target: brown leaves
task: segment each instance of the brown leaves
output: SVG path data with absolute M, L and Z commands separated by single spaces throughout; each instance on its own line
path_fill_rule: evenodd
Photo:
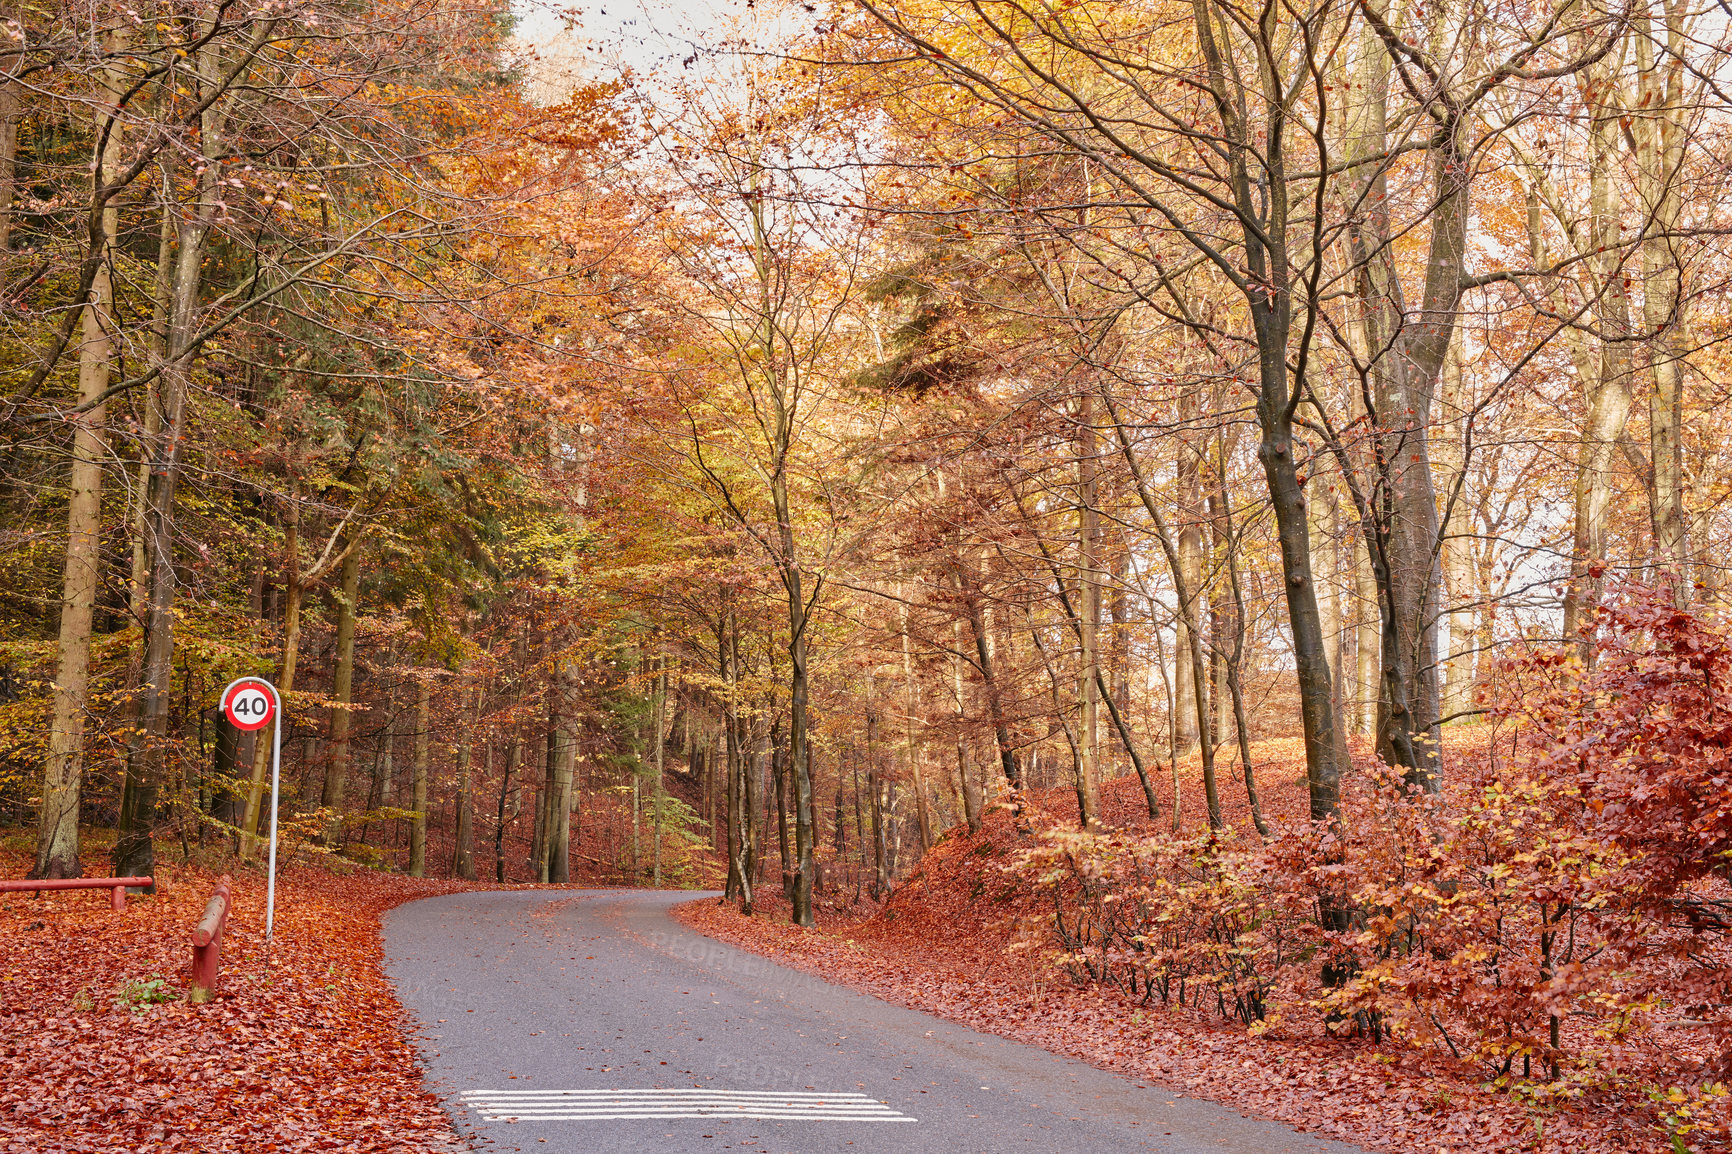
M 876 917 L 862 923 L 827 922 L 816 932 L 749 918 L 707 902 L 680 907 L 679 916 L 696 929 L 786 964 L 892 1001 L 1291 1124 L 1376 1149 L 1608 1154 L 1612 1151 L 1672 1149 L 1660 1114 L 1637 1078 L 1539 1106 L 1517 1093 L 1499 1093 L 1439 1048 L 1411 1048 L 1401 1040 L 1332 1036 L 1321 1014 L 1301 1004 L 1248 1030 L 1192 1007 L 1147 1005 L 1113 987 L 1074 984 L 1056 968 L 1044 935 L 1019 939 L 1018 927 L 1051 926 L 1052 896 L 1017 871 L 1018 851 L 1031 848 L 1002 809 L 989 814 L 980 835 L 952 829 Z M 1711 1119 L 1727 1100 L 1710 1094 L 1687 1094 L 1665 1109 L 1675 1124 Z M 1131 813 L 1138 797 L 1134 780 L 1109 784 L 1106 811 Z M 1290 967 L 1314 993 L 1318 976 L 1315 954 Z M 1716 1149 L 1711 1132 L 1681 1134 L 1686 1149 Z M 1286 759 L 1286 742 L 1269 742 L 1253 751 L 1261 759 Z M 1639 1070 L 1642 1053 L 1626 1044 L 1614 1058 Z M 1559 975 L 1561 986 L 1587 980 L 1580 968 Z M 1357 882 L 1359 865 L 1338 867 L 1341 882 Z M 1236 902 L 1243 894 L 1235 884 L 1217 895 Z M 1664 1038 L 1649 1036 L 1650 1066 Z M 1056 796 L 1037 799 L 1056 810 Z
M 436 1099 L 422 1091 L 418 1060 L 403 1030 L 403 1015 L 381 970 L 379 913 L 403 901 L 454 887 L 360 872 L 346 878 L 311 869 L 291 869 L 279 877 L 275 941 L 267 974 L 263 959 L 264 882 L 258 873 L 243 873 L 234 884 L 235 907 L 225 934 L 218 998 L 205 1006 L 115 998 L 117 988 L 159 977 L 168 991 L 184 994 L 190 957 L 190 933 L 215 883 L 215 874 L 189 866 L 158 872 L 161 894 L 129 900 L 126 913 L 112 913 L 103 894 L 6 895 L 0 904 L 0 1151 L 174 1150 L 271 1152 L 308 1150 L 439 1151 L 452 1149 L 453 1135 Z M 27 862 L 0 854 L 0 874 L 20 875 Z

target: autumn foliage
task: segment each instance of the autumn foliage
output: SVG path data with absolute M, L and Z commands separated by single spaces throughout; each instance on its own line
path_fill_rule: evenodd
M 1501 670 L 1493 724 L 1466 731 L 1445 750 L 1453 784 L 1441 795 L 1409 795 L 1388 771 L 1363 771 L 1349 784 L 1337 823 L 1310 826 L 1290 802 L 1268 841 L 1249 832 L 1127 827 L 1084 833 L 1047 799 L 1036 799 L 1034 832 L 1022 836 L 1003 807 L 977 839 L 952 832 L 880 915 L 845 929 L 857 981 L 1006 1033 L 1055 1028 L 1059 1047 L 1117 1066 L 1127 1051 L 1101 1045 L 1095 1018 L 1078 1018 L 1065 988 L 1108 996 L 1121 1020 L 1159 1009 L 1167 1030 L 1214 1026 L 1245 1046 L 1306 1051 L 1313 1060 L 1385 1062 L 1391 1086 L 1431 1085 L 1421 1128 L 1461 1137 L 1459 1112 L 1512 1108 L 1564 1138 L 1554 1149 L 1591 1149 L 1580 1134 L 1604 1133 L 1609 1149 L 1629 1148 L 1633 1118 L 1658 1149 L 1721 1149 L 1728 1139 L 1731 958 L 1723 942 L 1727 854 L 1726 706 L 1715 698 L 1732 658 L 1725 631 L 1714 619 L 1677 608 L 1666 591 L 1629 586 L 1598 606 L 1593 663 L 1540 646 L 1512 655 Z M 935 977 L 956 968 L 1012 987 L 967 993 Z M 793 936 L 771 945 L 797 962 L 829 947 Z M 710 932 L 753 937 L 717 914 L 699 918 Z M 1386 1134 L 1350 1123 L 1340 1133 L 1384 1146 Z M 1166 1040 L 1147 1053 L 1181 1057 L 1187 1047 Z M 1490 1129 L 1477 1136 L 1497 1150 L 1508 1147 Z
M 184 1000 L 192 929 L 216 882 L 214 870 L 164 865 L 155 896 L 130 899 L 125 913 L 111 912 L 104 891 L 0 896 L 0 1151 L 37 1154 L 94 1150 L 422 1152 L 452 1149 L 449 1122 L 421 1084 L 421 1070 L 384 973 L 377 917 L 393 904 L 455 887 L 360 871 L 343 876 L 312 868 L 291 868 L 279 880 L 274 942 L 267 970 L 263 950 L 264 880 L 258 872 L 236 878 L 217 999 L 195 1007 Z M 0 869 L 11 877 L 23 871 L 20 855 L 0 852 Z
M 1492 727 L 1479 752 L 1457 758 L 1447 794 L 1408 796 L 1396 777 L 1367 772 L 1348 789 L 1338 823 L 1313 828 L 1291 824 L 1265 844 L 1230 836 L 1053 832 L 1020 859 L 1055 910 L 1047 926 L 1064 951 L 1057 961 L 1075 980 L 1116 985 L 1141 1003 L 1181 1004 L 1264 1030 L 1312 1024 L 1454 1061 L 1471 1079 L 1545 1100 L 1648 1089 L 1694 1104 L 1676 1118 L 1679 1133 L 1726 1135 L 1715 1109 L 1726 1103 L 1732 961 L 1723 942 L 1728 792 L 1725 706 L 1714 700 L 1732 652 L 1715 624 L 1679 608 L 1662 592 L 1632 586 L 1600 607 L 1596 661 L 1590 669 L 1552 649 L 1523 652 L 1508 661 Z

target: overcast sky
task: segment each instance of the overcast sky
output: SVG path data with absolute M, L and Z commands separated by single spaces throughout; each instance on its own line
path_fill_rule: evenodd
M 574 79 L 604 75 L 621 66 L 652 76 L 667 70 L 700 67 L 706 49 L 712 49 L 732 34 L 746 5 L 735 0 L 585 0 L 581 3 L 566 3 L 561 0 L 516 0 L 518 39 L 534 47 L 540 62 L 531 72 L 557 84 L 556 77 Z

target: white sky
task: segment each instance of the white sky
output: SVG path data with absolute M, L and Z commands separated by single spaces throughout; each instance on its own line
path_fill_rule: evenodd
M 600 78 L 623 66 L 650 78 L 667 71 L 701 68 L 707 51 L 718 47 L 731 36 L 738 36 L 742 17 L 750 13 L 745 0 L 514 0 L 518 15 L 517 40 L 533 49 L 537 59 L 530 72 L 543 86 L 566 87 L 585 78 Z M 548 94 L 557 100 L 563 93 Z

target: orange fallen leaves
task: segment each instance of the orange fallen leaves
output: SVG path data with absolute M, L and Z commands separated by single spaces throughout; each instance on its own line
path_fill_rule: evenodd
M 1082 1060 L 1371 1149 L 1395 1151 L 1472 1149 L 1483 1154 L 1584 1154 L 1675 1149 L 1657 1128 L 1654 1104 L 1638 1099 L 1535 1109 L 1485 1088 L 1448 1064 L 1287 1024 L 1260 1035 L 1194 1012 L 1140 1005 L 1113 988 L 1074 986 L 1027 950 L 1016 950 L 1018 920 L 1051 911 L 1034 909 L 1035 889 L 1009 885 L 1000 866 L 1034 842 L 1018 834 L 1006 809 L 991 812 L 978 836 L 952 829 L 876 915 L 864 920 L 827 917 L 816 931 L 739 915 L 733 907 L 698 901 L 677 908 L 676 916 L 700 932 L 889 1001 Z M 1109 783 L 1104 808 L 1130 815 L 1142 796 L 1134 780 Z M 1303 799 L 1296 783 L 1276 793 L 1278 810 Z M 1030 799 L 1050 811 L 1061 809 L 1063 798 L 1056 792 Z M 1266 742 L 1260 751 L 1279 765 L 1283 751 Z M 1294 775 L 1283 765 L 1271 784 Z
M 237 875 L 216 1001 L 193 1007 L 182 998 L 151 1004 L 163 990 L 184 995 L 190 958 L 189 935 L 217 879 L 207 869 L 165 866 L 158 896 L 129 899 L 126 913 L 109 911 L 106 891 L 4 896 L 0 909 L 0 1151 L 40 1154 L 105 1150 L 418 1152 L 454 1150 L 456 1139 L 436 1099 L 422 1089 L 422 1071 L 405 1029 L 404 1016 L 383 973 L 378 915 L 404 900 L 463 887 L 357 871 L 346 878 L 312 868 L 290 869 L 279 878 L 275 942 L 267 975 L 263 957 L 264 882 L 256 872 Z M 15 855 L 0 854 L 0 875 L 21 876 L 29 864 Z M 131 987 L 131 1006 L 116 1001 L 123 983 L 151 983 Z

